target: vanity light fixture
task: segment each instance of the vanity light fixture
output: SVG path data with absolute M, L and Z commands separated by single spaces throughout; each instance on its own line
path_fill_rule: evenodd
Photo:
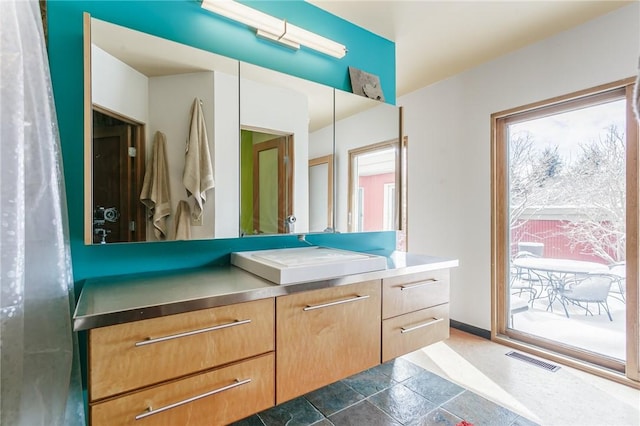
M 257 36 L 277 42 L 294 49 L 298 49 L 302 45 L 328 55 L 338 58 L 345 57 L 347 50 L 345 46 L 336 42 L 291 24 L 284 20 L 272 16 L 233 0 L 202 0 L 201 7 L 212 12 L 254 28 Z

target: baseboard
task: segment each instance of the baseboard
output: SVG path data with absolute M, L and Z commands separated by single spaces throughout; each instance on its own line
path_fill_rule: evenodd
M 450 327 L 472 334 L 489 340 L 491 339 L 491 331 L 487 330 L 457 321 L 450 319 Z

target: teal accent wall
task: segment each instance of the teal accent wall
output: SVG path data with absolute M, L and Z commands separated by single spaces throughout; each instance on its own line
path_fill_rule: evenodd
M 279 236 L 197 241 L 138 243 L 85 246 L 83 236 L 83 61 L 82 53 L 83 12 L 88 12 L 94 17 L 199 48 L 271 68 L 347 91 L 351 91 L 348 74 L 348 65 L 379 75 L 388 103 L 395 103 L 395 44 L 300 0 L 246 2 L 252 6 L 347 45 L 350 52 L 342 59 L 336 59 L 304 48 L 294 51 L 257 38 L 249 28 L 213 14 L 201 8 L 198 0 L 156 1 L 49 1 L 47 6 L 50 66 L 61 141 L 70 226 L 70 235 L 74 275 L 78 292 L 85 278 L 151 271 L 157 271 L 229 263 L 229 252 L 236 251 L 300 246 L 295 236 Z M 395 232 L 311 235 L 307 239 L 313 243 L 347 249 L 391 251 L 395 245 Z

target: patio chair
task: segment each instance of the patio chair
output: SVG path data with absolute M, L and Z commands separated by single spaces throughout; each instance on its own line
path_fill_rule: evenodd
M 622 301 L 622 302 L 626 302 L 625 294 L 626 284 L 626 262 L 623 261 L 609 265 L 609 273 L 617 278 L 616 279 L 610 290 L 611 296 L 612 297 Z
M 533 281 L 521 278 L 516 274 L 512 273 L 510 282 L 511 294 L 514 295 L 521 296 L 523 292 L 529 293 L 528 302 L 531 302 L 537 298 L 537 291 L 533 285 Z
M 524 270 L 516 267 L 512 267 L 510 273 L 510 282 L 511 294 L 521 296 L 523 292 L 529 293 L 529 302 L 533 302 L 537 298 L 538 292 L 534 285 L 535 284 L 540 284 L 540 279 L 537 275 L 533 274 L 528 270 Z M 534 257 L 539 257 L 532 253 L 524 251 L 519 251 L 513 258 Z
M 569 318 L 569 314 L 567 308 L 567 302 L 585 309 L 585 315 L 589 314 L 594 315 L 589 308 L 590 303 L 598 304 L 598 313 L 600 316 L 603 307 L 611 322 L 612 318 L 607 301 L 610 289 L 616 278 L 613 274 L 589 274 L 589 275 L 576 278 L 566 283 L 558 292 L 562 304 L 567 318 Z
M 512 296 L 510 299 L 509 311 L 510 315 L 510 327 L 515 327 L 514 322 L 514 315 L 518 313 L 529 311 L 529 307 L 528 303 L 523 300 L 516 298 Z

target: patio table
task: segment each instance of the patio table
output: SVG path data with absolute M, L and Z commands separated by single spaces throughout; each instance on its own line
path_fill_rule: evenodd
M 547 308 L 553 310 L 552 305 L 557 298 L 564 305 L 563 301 L 556 296 L 564 287 L 567 281 L 567 278 L 596 273 L 608 273 L 610 268 L 606 265 L 595 262 L 572 260 L 573 259 L 527 257 L 514 259 L 511 263 L 517 268 L 526 269 L 540 278 L 542 286 L 544 280 L 548 283 L 547 290 L 549 301 Z

